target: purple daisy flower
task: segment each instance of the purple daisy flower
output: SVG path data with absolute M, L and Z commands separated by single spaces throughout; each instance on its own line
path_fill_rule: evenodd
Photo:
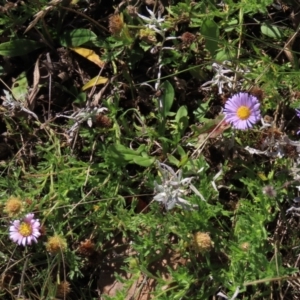
M 236 94 L 229 98 L 224 107 L 225 121 L 231 124 L 235 129 L 245 130 L 253 127 L 254 124 L 258 122 L 261 118 L 260 109 L 260 103 L 256 97 L 244 92 L 239 92 L 241 93 Z
M 40 230 L 40 223 L 38 219 L 34 219 L 34 215 L 33 213 L 29 213 L 24 217 L 22 221 L 18 220 L 13 221 L 12 224 L 9 229 L 10 233 L 9 232 L 10 238 L 11 240 L 19 245 L 24 245 L 22 246 L 31 245 L 33 241 L 34 242 L 37 243 L 37 239 L 41 234 L 39 230 Z

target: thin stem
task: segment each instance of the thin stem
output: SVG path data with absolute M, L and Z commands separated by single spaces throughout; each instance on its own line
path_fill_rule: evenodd
M 61 8 L 74 13 L 80 15 L 91 22 L 92 23 L 96 26 L 107 32 L 109 32 L 109 30 L 100 24 L 96 21 L 85 14 L 79 11 L 77 11 L 71 8 L 67 7 L 61 6 Z

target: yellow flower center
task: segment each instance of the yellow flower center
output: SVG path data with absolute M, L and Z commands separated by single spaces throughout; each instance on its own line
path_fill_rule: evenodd
M 247 120 L 251 114 L 251 109 L 250 111 L 249 107 L 245 106 L 240 106 L 237 111 L 237 113 L 236 113 L 238 117 L 242 120 Z
M 32 234 L 32 229 L 30 224 L 24 222 L 20 224 L 19 228 L 19 232 L 22 236 L 26 237 Z

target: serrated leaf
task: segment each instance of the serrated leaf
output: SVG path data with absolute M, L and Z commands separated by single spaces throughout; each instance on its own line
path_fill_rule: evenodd
M 96 54 L 93 50 L 85 48 L 77 47 L 73 48 L 69 48 L 73 51 L 87 59 L 99 66 L 100 68 L 104 67 L 104 63 L 105 64 L 100 58 L 99 55 Z
M 1 43 L 0 46 L 0 55 L 4 56 L 8 56 L 12 57 L 17 56 L 22 56 L 27 54 L 43 46 L 39 43 L 31 40 L 25 39 L 20 39 L 18 40 L 13 40 L 9 42 Z
M 97 35 L 91 31 L 87 29 L 75 29 L 73 30 L 64 32 L 60 37 L 60 43 L 62 46 L 70 48 L 71 47 L 78 47 L 90 41 L 96 40 L 97 39 Z
M 208 19 L 204 21 L 201 28 L 201 33 L 205 38 L 205 44 L 206 48 L 211 54 L 213 56 L 215 52 L 218 48 L 219 30 L 219 28 L 217 24 L 212 20 L 211 20 Z
M 81 90 L 84 91 L 89 88 L 93 87 L 93 86 L 101 84 L 105 84 L 108 80 L 108 78 L 100 76 L 96 76 L 84 85 Z

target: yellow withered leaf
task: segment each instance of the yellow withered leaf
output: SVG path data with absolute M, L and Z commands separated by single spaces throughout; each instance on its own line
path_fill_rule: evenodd
M 268 180 L 268 179 L 263 172 L 258 172 L 257 174 L 260 179 L 264 181 Z
M 82 87 L 82 91 L 84 91 L 89 88 L 93 87 L 93 86 L 101 84 L 105 84 L 108 80 L 108 78 L 100 76 L 97 76 L 95 77 L 88 82 Z
M 69 48 L 78 54 L 84 57 L 92 62 L 96 64 L 100 67 L 102 68 L 103 67 L 105 63 L 100 59 L 99 55 L 96 54 L 93 50 L 79 47 L 72 47 L 74 48 Z

